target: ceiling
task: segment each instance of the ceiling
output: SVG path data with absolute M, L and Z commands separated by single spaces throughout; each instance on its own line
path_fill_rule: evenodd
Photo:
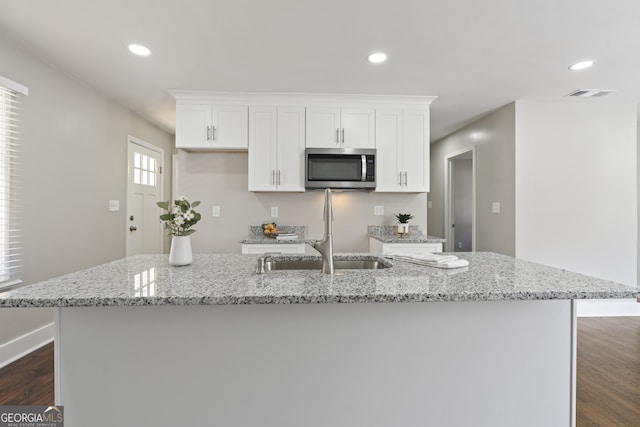
M 503 105 L 518 99 L 561 100 L 564 95 L 577 89 L 616 89 L 615 93 L 602 98 L 583 99 L 579 102 L 640 102 L 640 2 L 636 0 L 539 0 L 535 1 L 509 0 L 182 0 L 53 0 L 45 1 L 3 1 L 0 16 L 0 37 L 7 38 L 56 68 L 83 81 L 166 130 L 175 132 L 175 103 L 167 89 L 260 92 L 348 93 L 438 96 L 432 107 L 432 140 L 439 139 Z M 154 51 L 150 57 L 136 57 L 126 49 L 129 43 L 142 43 Z M 385 64 L 371 65 L 365 60 L 368 53 L 384 50 L 389 58 Z M 597 61 L 592 68 L 577 72 L 567 70 L 570 64 L 588 58 Z

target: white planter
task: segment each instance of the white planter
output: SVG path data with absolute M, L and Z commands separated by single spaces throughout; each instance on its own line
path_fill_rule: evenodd
M 191 246 L 190 236 L 173 236 L 172 238 L 171 247 L 169 255 L 169 264 L 175 266 L 181 266 L 188 265 L 193 262 L 193 258 Z
M 407 223 L 401 223 L 396 225 L 397 234 L 402 235 L 410 234 L 409 233 L 409 224 Z

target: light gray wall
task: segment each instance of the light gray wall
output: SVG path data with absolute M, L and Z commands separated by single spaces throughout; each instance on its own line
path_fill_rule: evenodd
M 454 246 L 456 251 L 464 251 L 468 252 L 472 250 L 472 227 L 473 205 L 473 165 L 471 159 L 457 159 L 453 161 L 452 182 L 452 194 L 454 210 L 455 238 Z
M 23 278 L 27 284 L 120 258 L 125 255 L 126 166 L 127 134 L 134 136 L 165 149 L 165 191 L 170 190 L 171 153 L 173 146 L 173 137 L 111 101 L 84 84 L 55 69 L 26 51 L 3 34 L 0 38 L 0 75 L 29 87 L 29 96 L 22 99 L 21 110 L 21 138 L 23 142 L 22 161 L 22 190 L 24 207 L 23 228 Z M 27 332 L 52 321 L 52 311 L 47 309 L 0 309 L 0 345 Z M 120 212 L 108 212 L 109 199 L 120 200 Z
M 634 104 L 608 102 L 590 99 L 570 102 L 516 101 L 516 184 L 517 198 L 516 255 L 521 258 L 635 286 L 637 270 L 637 186 L 636 182 L 637 108 Z
M 515 252 L 515 104 L 511 103 L 466 127 L 436 142 L 431 145 L 431 191 L 428 195 L 433 207 L 428 210 L 428 225 L 429 233 L 443 238 L 445 221 L 444 215 L 445 157 L 450 154 L 476 145 L 476 251 L 490 251 L 513 256 Z M 492 202 L 501 202 L 501 214 L 491 213 Z
M 279 217 L 273 220 L 279 225 L 307 225 L 309 238 L 321 238 L 323 233 L 322 215 L 324 194 L 321 190 L 302 193 L 254 193 L 248 191 L 248 159 L 246 153 L 190 153 L 181 151 L 179 158 L 179 192 L 192 200 L 202 200 L 200 211 L 204 219 L 194 227 L 197 231 L 192 237 L 193 252 L 206 252 L 239 253 L 241 248 L 239 241 L 247 236 L 249 226 L 257 225 L 270 220 L 270 207 L 279 206 Z M 335 192 L 333 198 L 334 220 L 334 243 L 337 252 L 368 252 L 367 225 L 391 225 L 395 223 L 394 213 L 413 213 L 412 224 L 426 227 L 426 194 L 405 194 L 350 192 Z M 374 205 L 384 205 L 385 216 L 373 216 Z M 211 213 L 213 204 L 221 206 L 221 216 L 214 218 Z

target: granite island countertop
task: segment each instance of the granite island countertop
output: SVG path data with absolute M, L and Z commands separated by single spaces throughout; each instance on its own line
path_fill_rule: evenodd
M 370 225 L 368 228 L 368 236 L 384 243 L 442 243 L 446 242 L 446 239 L 423 234 L 421 227 L 413 225 L 410 226 L 410 233 L 407 235 L 398 235 L 395 231 L 395 226 L 374 226 Z
M 149 305 L 207 305 L 348 303 L 531 300 L 633 298 L 640 297 L 640 288 L 627 286 L 497 254 L 477 252 L 455 254 L 469 261 L 469 267 L 447 270 L 413 264 L 398 260 L 381 259 L 392 267 L 379 270 L 338 270 L 334 276 L 322 274 L 319 270 L 275 271 L 260 275 L 255 274 L 256 257 L 238 254 L 196 254 L 192 266 L 174 267 L 168 265 L 168 255 L 137 255 L 20 288 L 0 293 L 0 307 L 144 306 Z M 318 257 L 299 255 L 281 255 L 273 259 L 305 259 Z M 349 258 L 371 257 L 371 254 L 348 254 Z M 347 255 L 336 255 L 337 260 Z

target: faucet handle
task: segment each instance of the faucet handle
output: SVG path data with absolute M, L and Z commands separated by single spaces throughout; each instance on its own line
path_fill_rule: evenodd
M 255 274 L 265 274 L 266 272 L 266 261 L 274 255 L 278 255 L 282 253 L 280 252 L 268 252 L 266 253 L 265 253 L 261 256 L 257 258 L 257 262 Z

